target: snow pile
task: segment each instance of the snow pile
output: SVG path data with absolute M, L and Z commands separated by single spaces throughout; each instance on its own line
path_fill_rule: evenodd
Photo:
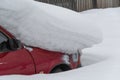
M 30 0 L 1 0 L 0 5 L 0 25 L 1 25 L 11 32 L 19 39 L 24 43 L 28 45 L 29 45 L 46 49 L 48 50 L 57 51 L 68 53 L 75 53 L 78 49 L 82 49 L 87 47 L 91 47 L 93 45 L 101 42 L 102 41 L 102 37 L 101 33 L 97 27 L 96 29 L 96 25 L 92 25 L 92 23 L 89 19 L 88 21 L 88 17 L 84 16 L 70 10 L 58 7 L 54 7 L 54 6 L 42 3 L 40 3 Z M 51 12 L 51 11 L 55 13 L 53 15 Z M 59 14 L 59 15 L 56 14 L 60 13 Z M 43 8 L 46 7 L 48 8 Z

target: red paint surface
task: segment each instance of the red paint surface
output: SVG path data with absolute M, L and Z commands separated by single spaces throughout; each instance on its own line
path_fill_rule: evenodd
M 49 51 L 43 49 L 32 47 L 33 51 L 29 52 L 26 48 L 22 47 L 23 48 L 13 51 L 12 51 L 0 53 L 0 75 L 18 74 L 23 74 L 27 75 L 39 73 L 41 72 L 48 73 L 55 67 L 58 65 L 63 64 L 69 65 L 65 63 L 62 59 L 62 58 L 65 54 L 59 52 Z M 70 62 L 69 67 L 72 69 L 76 68 L 80 63 L 80 58 L 78 62 L 74 63 L 72 60 L 71 55 L 69 55 L 70 59 Z M 14 36 L 3 28 L 1 27 L 0 26 L 0 31 L 4 33 L 8 36 L 10 37 L 8 38 L 14 38 Z

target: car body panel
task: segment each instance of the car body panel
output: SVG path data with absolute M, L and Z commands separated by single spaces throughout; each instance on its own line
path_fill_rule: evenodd
M 24 49 L 21 49 L 17 50 L 4 53 L 0 53 L 0 75 L 13 74 L 34 74 L 35 72 L 35 68 L 33 62 L 33 61 L 30 55 L 26 50 L 27 49 L 22 48 Z
M 33 57 L 35 62 L 36 68 L 37 73 L 43 72 L 46 73 L 50 73 L 48 72 L 52 69 L 50 68 L 53 64 L 54 66 L 59 64 L 63 62 L 62 59 L 63 54 L 62 53 L 49 51 L 43 49 L 37 48 L 33 48 L 33 52 L 32 50 L 31 53 Z

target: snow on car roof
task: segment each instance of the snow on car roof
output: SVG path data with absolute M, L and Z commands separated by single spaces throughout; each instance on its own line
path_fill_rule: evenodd
M 1 0 L 0 5 L 0 25 L 1 25 L 13 34 L 20 40 L 24 43 L 28 45 L 38 47 L 49 50 L 54 51 L 56 51 L 68 53 L 75 53 L 78 49 L 82 49 L 93 46 L 95 44 L 97 44 L 101 42 L 102 40 L 102 35 L 100 30 L 90 21 L 89 17 L 83 16 L 79 14 L 76 12 L 59 7 L 56 7 L 52 5 L 42 3 L 38 3 L 34 1 L 30 0 L 10 0 L 12 1 L 6 0 Z M 56 12 L 58 12 L 56 13 L 51 13 L 51 11 Z M 63 13 L 60 16 L 60 14 L 57 13 Z M 44 8 L 47 7 L 48 9 Z

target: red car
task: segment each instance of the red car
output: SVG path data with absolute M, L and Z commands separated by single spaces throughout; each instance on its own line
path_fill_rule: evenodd
M 80 66 L 80 55 L 79 51 L 75 54 L 71 54 L 71 55 L 58 52 L 50 51 L 35 47 L 29 46 L 26 45 L 22 43 L 18 40 L 9 32 L 2 27 L 0 25 L 0 75 L 18 74 L 28 75 L 42 73 L 53 73 L 58 72 L 65 71 L 76 68 L 79 66 Z

